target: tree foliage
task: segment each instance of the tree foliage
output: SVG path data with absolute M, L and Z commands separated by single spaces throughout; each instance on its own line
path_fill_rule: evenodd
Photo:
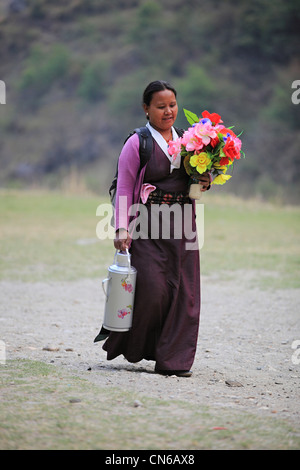
M 239 178 L 233 178 L 232 189 L 242 180 L 243 189 L 248 183 L 250 191 L 268 181 L 275 191 L 278 185 L 296 186 L 300 176 L 299 153 L 300 106 L 291 102 L 293 80 L 300 79 L 299 42 L 300 11 L 298 0 L 251 0 L 223 0 L 162 0 L 72 0 L 68 2 L 39 0 L 22 1 L 10 0 L 10 7 L 1 21 L 0 38 L 0 52 L 3 59 L 0 65 L 0 78 L 9 82 L 12 103 L 8 117 L 0 119 L 6 138 L 2 146 L 2 161 L 11 162 L 15 157 L 12 153 L 13 129 L 20 128 L 23 112 L 28 124 L 38 108 L 40 114 L 47 113 L 47 107 L 57 99 L 72 101 L 81 114 L 71 122 L 67 110 L 63 125 L 67 135 L 72 125 L 72 136 L 88 131 L 91 140 L 96 144 L 99 134 L 105 135 L 105 141 L 116 155 L 125 136 L 135 127 L 144 123 L 141 100 L 143 90 L 150 80 L 163 79 L 168 80 L 177 87 L 179 107 L 178 125 L 187 126 L 182 109 L 187 108 L 198 114 L 204 109 L 221 114 L 227 125 L 235 124 L 237 131 L 244 130 L 243 141 L 247 158 L 239 170 Z M 38 133 L 35 143 L 23 124 L 23 130 L 19 137 L 28 151 L 24 158 L 30 160 L 30 153 L 38 155 L 41 160 L 49 154 L 50 148 L 44 148 L 43 135 Z M 99 115 L 98 125 L 86 124 L 88 115 L 95 112 Z M 284 151 L 284 165 L 279 157 Z M 104 155 L 99 147 L 99 160 Z M 77 146 L 76 140 L 69 145 Z

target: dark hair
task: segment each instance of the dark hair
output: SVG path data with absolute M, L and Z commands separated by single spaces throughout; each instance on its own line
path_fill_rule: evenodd
M 150 105 L 153 95 L 155 92 L 162 91 L 167 89 L 173 92 L 176 98 L 177 93 L 176 91 L 168 82 L 164 81 L 152 81 L 146 88 L 143 94 L 143 104 L 145 104 L 148 106 Z

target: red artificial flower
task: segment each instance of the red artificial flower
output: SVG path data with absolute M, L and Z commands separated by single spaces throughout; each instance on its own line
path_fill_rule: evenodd
M 223 149 L 225 155 L 233 161 L 235 159 L 239 159 L 240 157 L 240 152 L 238 148 L 236 147 L 234 142 L 231 138 L 227 138 L 225 145 Z
M 222 128 L 219 130 L 217 131 L 226 136 L 227 136 L 228 132 L 232 137 L 234 137 L 235 139 L 236 135 L 231 129 L 225 128 L 223 125 Z
M 231 160 L 227 157 L 222 157 L 220 160 L 219 165 L 220 163 L 220 166 L 228 165 L 229 164 Z
M 229 133 L 231 136 L 236 137 L 236 134 L 230 129 L 225 129 L 227 133 Z
M 206 118 L 210 119 L 213 125 L 216 125 L 221 122 L 222 124 L 221 116 L 216 113 L 210 113 L 206 110 L 202 112 L 203 119 L 204 118 Z
M 212 139 L 211 138 L 210 145 L 214 148 L 220 141 L 218 137 L 218 136 L 216 137 Z

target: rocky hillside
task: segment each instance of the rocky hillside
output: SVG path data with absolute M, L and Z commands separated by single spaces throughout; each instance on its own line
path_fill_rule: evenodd
M 57 188 L 73 174 L 85 186 L 100 193 L 106 192 L 123 140 L 131 129 L 144 123 L 141 101 L 142 92 L 150 80 L 167 79 L 177 88 L 180 111 L 177 124 L 186 126 L 182 107 L 200 114 L 204 109 L 221 114 L 226 125 L 234 125 L 237 131 L 243 130 L 243 144 L 247 157 L 236 169 L 236 174 L 226 189 L 246 195 L 257 194 L 270 198 L 284 195 L 291 201 L 298 201 L 297 189 L 300 172 L 300 106 L 292 102 L 292 83 L 300 77 L 300 63 L 298 58 L 299 4 L 294 0 L 252 0 L 228 1 L 208 0 L 165 0 L 161 1 L 135 0 L 71 0 L 67 2 L 39 0 L 2 0 L 0 12 L 0 79 L 6 83 L 6 105 L 0 105 L 0 132 L 1 186 L 44 185 Z

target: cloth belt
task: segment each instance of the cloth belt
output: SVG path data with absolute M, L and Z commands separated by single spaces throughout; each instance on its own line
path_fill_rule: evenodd
M 145 204 L 147 206 L 153 204 L 169 204 L 167 205 L 179 204 L 184 205 L 182 204 L 187 204 L 191 203 L 191 201 L 187 193 L 185 192 L 175 192 L 165 191 L 159 188 L 156 188 L 155 190 L 150 193 L 147 200 Z

